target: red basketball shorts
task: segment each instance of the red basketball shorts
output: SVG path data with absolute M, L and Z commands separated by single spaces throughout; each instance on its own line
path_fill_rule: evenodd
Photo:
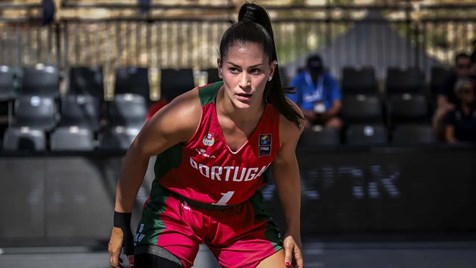
M 198 252 L 200 243 L 205 243 L 217 259 L 221 266 L 230 268 L 255 267 L 264 259 L 282 249 L 282 241 L 279 230 L 268 214 L 264 213 L 263 198 L 261 192 L 257 192 L 250 200 L 242 204 L 228 208 L 212 209 L 190 203 L 162 189 L 163 194 L 161 200 L 153 200 L 145 204 L 141 220 L 138 225 L 135 239 L 136 247 L 141 247 L 153 245 L 164 249 L 179 259 L 184 267 L 191 267 Z

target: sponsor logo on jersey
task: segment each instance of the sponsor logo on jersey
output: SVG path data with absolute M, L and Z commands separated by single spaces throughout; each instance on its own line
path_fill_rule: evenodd
M 259 137 L 259 157 L 264 156 L 270 156 L 271 154 L 271 149 L 272 135 L 270 134 L 260 134 Z
M 206 146 L 212 146 L 214 144 L 215 140 L 213 136 L 213 134 L 209 133 L 206 135 L 207 136 L 203 138 L 202 143 Z
M 135 241 L 133 242 L 137 243 L 141 242 L 145 236 L 146 235 L 142 234 L 144 228 L 144 224 L 141 224 L 137 233 L 135 237 Z
M 206 153 L 206 150 L 201 148 L 197 148 L 196 151 L 198 154 L 203 156 L 207 158 L 217 158 L 213 155 L 210 155 Z
M 247 167 L 249 168 L 238 166 L 209 166 L 199 163 L 190 157 L 189 162 L 192 168 L 197 170 L 204 176 L 212 180 L 222 181 L 226 181 L 241 182 L 251 181 L 258 178 L 265 172 L 269 165 L 264 166 L 260 167 Z

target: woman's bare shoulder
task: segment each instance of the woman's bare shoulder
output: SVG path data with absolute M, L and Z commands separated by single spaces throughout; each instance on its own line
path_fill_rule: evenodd
M 150 122 L 154 127 L 159 129 L 162 134 L 177 135 L 184 137 L 192 135 L 198 126 L 201 116 L 201 105 L 197 87 L 177 97 L 160 110 L 151 118 Z

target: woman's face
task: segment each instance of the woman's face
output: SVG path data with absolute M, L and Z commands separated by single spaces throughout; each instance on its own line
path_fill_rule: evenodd
M 225 95 L 231 102 L 234 107 L 240 109 L 244 109 L 261 105 L 263 102 L 263 98 L 265 87 L 268 82 L 268 78 L 273 74 L 276 64 L 275 62 L 270 63 L 268 56 L 263 51 L 262 46 L 256 43 L 247 42 L 245 43 L 236 43 L 229 48 L 227 53 L 223 58 L 218 60 L 219 69 L 221 69 L 220 74 L 224 82 Z

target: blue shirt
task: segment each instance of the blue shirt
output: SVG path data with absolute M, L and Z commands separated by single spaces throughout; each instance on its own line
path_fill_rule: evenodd
M 290 86 L 296 90 L 296 94 L 288 94 L 288 97 L 304 110 L 314 110 L 316 103 L 321 102 L 324 104 L 326 112 L 330 108 L 335 101 L 341 100 L 341 94 L 339 86 L 337 82 L 329 73 L 325 72 L 321 74 L 317 82 L 317 85 L 313 83 L 310 76 L 307 71 L 302 71 L 291 81 Z

